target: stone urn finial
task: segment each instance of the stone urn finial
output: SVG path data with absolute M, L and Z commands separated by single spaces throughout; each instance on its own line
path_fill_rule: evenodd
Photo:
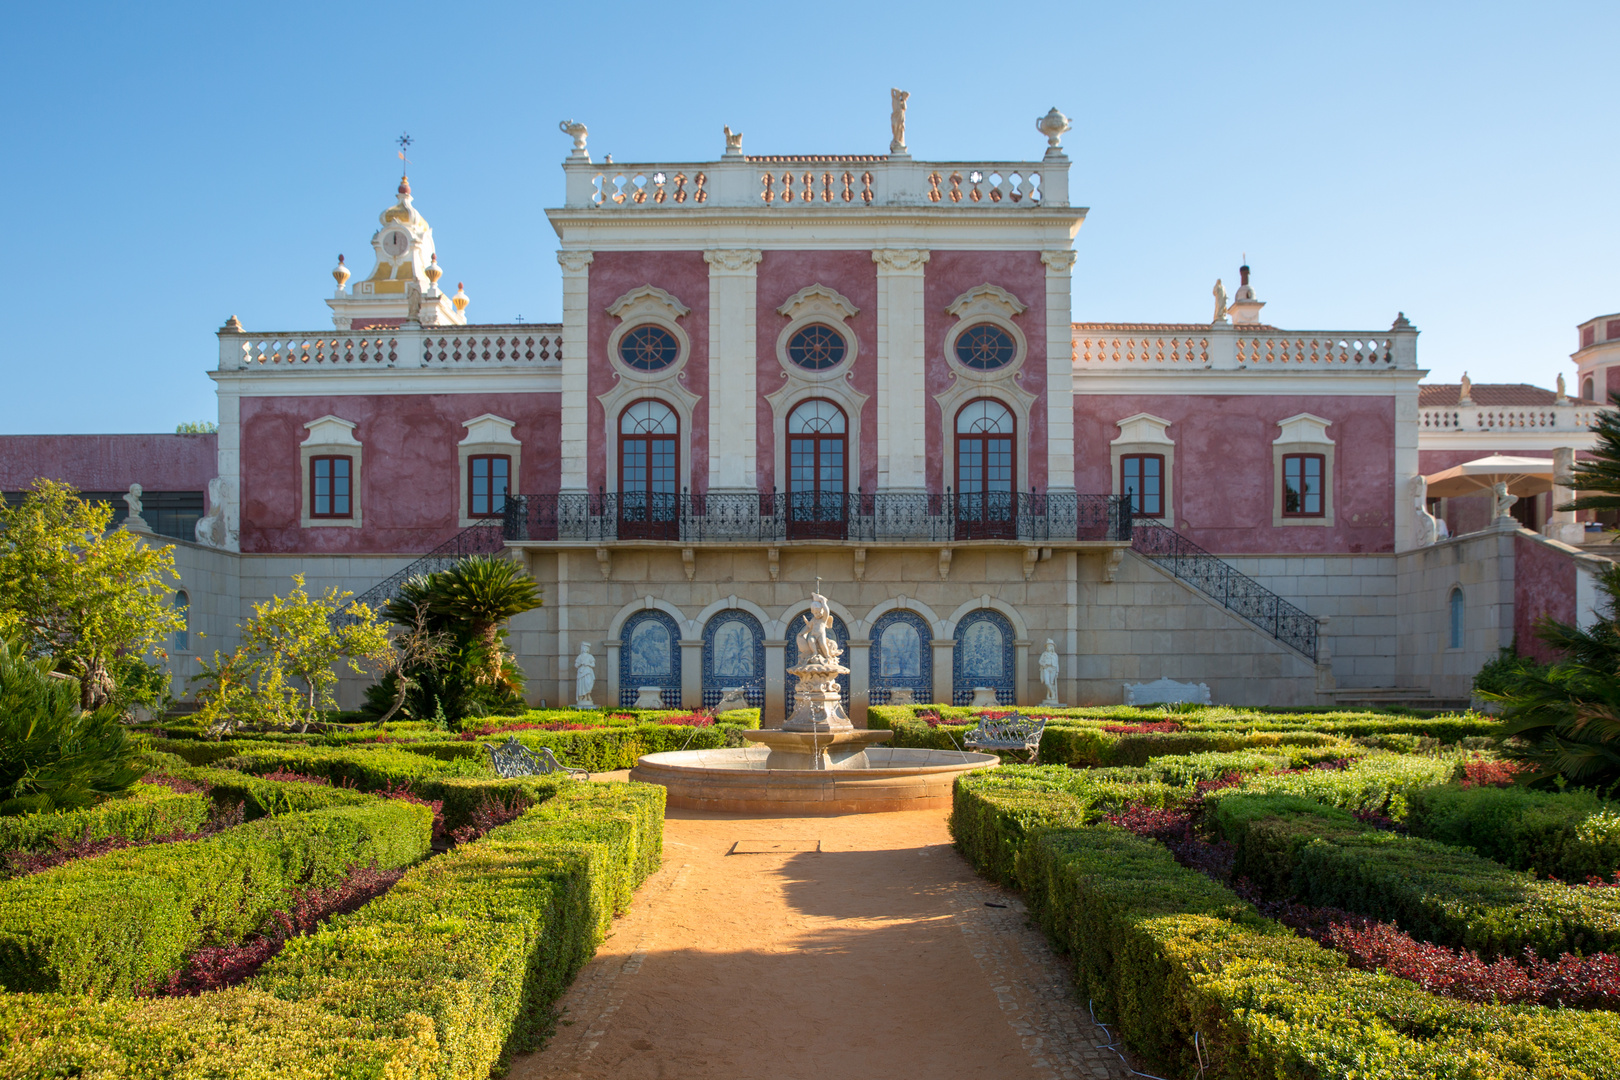
M 1036 122 L 1037 130 L 1048 138 L 1049 148 L 1054 149 L 1061 149 L 1061 137 L 1073 128 L 1070 120 L 1054 106 L 1045 116 L 1038 118 Z

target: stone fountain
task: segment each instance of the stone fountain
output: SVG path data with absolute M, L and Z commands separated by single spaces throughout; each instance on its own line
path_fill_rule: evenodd
M 955 778 L 962 773 L 998 765 L 996 754 L 877 746 L 893 737 L 893 731 L 856 729 L 844 711 L 838 678 L 850 671 L 841 662 L 842 651 L 831 633 L 833 619 L 826 596 L 812 592 L 810 617 L 797 639 L 799 663 L 789 670 L 798 678 L 793 710 L 780 728 L 741 732 L 751 747 L 658 753 L 642 756 L 629 778 L 666 786 L 669 806 L 743 812 L 830 813 L 948 808 Z

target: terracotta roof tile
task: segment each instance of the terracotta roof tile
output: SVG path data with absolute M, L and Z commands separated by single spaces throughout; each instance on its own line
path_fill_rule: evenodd
M 1554 391 L 1528 384 L 1489 384 L 1474 383 L 1470 391 L 1474 405 L 1489 407 L 1552 405 L 1556 397 Z M 1457 405 L 1461 389 L 1461 384 L 1421 384 L 1420 389 L 1420 408 L 1438 408 Z

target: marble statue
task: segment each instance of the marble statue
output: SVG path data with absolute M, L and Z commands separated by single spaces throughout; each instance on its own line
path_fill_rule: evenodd
M 575 154 L 583 155 L 586 150 L 587 133 L 587 125 L 571 120 L 559 121 L 559 130 L 573 138 L 573 150 Z
M 1039 669 L 1040 679 L 1046 690 L 1046 698 L 1040 703 L 1044 707 L 1056 707 L 1060 705 L 1057 694 L 1056 685 L 1059 673 L 1060 660 L 1053 639 L 1047 639 L 1045 649 L 1039 659 Z
M 831 631 L 833 620 L 827 598 L 820 593 L 811 593 L 810 617 L 796 639 L 800 666 L 811 666 L 819 661 L 829 665 L 836 665 L 842 651 Z
M 743 132 L 733 132 L 727 124 L 723 129 L 725 140 L 725 148 L 727 153 L 740 153 L 742 144 Z
M 123 528 L 146 532 L 151 532 L 150 528 L 142 516 L 143 505 L 142 501 L 143 489 L 139 483 L 132 483 L 123 498 L 128 509 L 127 518 L 123 524 Z
M 406 322 L 420 322 L 422 296 L 420 288 L 416 282 L 406 282 L 407 313 Z
M 1426 479 L 1421 475 L 1415 475 L 1409 485 L 1415 508 L 1415 519 L 1416 545 L 1420 547 L 1431 545 L 1441 538 L 1442 523 L 1428 512 L 1426 505 Z
M 596 708 L 592 696 L 595 680 L 595 670 L 596 662 L 588 642 L 581 642 L 580 650 L 574 661 L 576 677 L 576 708 Z
M 1215 301 L 1215 309 L 1212 324 L 1222 323 L 1226 320 L 1227 312 L 1227 295 L 1222 280 L 1218 278 L 1212 291 Z
M 1461 377 L 1459 400 L 1458 405 L 1472 405 L 1471 391 L 1472 383 L 1466 372 Z
M 1563 373 L 1558 373 L 1556 381 L 1556 393 L 1555 398 L 1556 402 L 1561 403 L 1567 402 L 1568 398 L 1565 377 Z
M 1498 519 L 1511 517 L 1511 509 L 1519 500 L 1518 496 L 1513 495 L 1508 492 L 1508 484 L 1504 482 L 1498 482 L 1492 486 L 1495 500 L 1495 510 L 1494 517 Z
M 891 115 L 891 128 L 892 136 L 890 148 L 890 154 L 907 154 L 905 138 L 905 117 L 909 92 L 897 89 L 891 89 L 892 108 Z
M 229 481 L 222 477 L 214 477 L 207 482 L 207 497 L 208 513 L 198 520 L 194 528 L 195 539 L 198 543 L 222 549 L 230 549 L 232 536 L 229 531 L 226 515 L 227 494 Z

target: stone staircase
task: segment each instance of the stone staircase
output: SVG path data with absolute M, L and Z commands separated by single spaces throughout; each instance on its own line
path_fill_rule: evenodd
M 1371 708 L 1399 708 L 1430 712 L 1461 712 L 1471 707 L 1468 698 L 1439 698 L 1424 688 L 1379 687 L 1375 688 L 1341 688 L 1334 691 L 1333 695 L 1336 706 L 1348 709 Z
M 410 578 L 447 569 L 468 556 L 497 554 L 505 550 L 503 526 L 499 523 L 469 527 L 366 591 L 352 598 L 346 608 L 337 617 L 342 619 L 349 608 L 364 603 L 376 612 L 399 595 L 401 586 Z

